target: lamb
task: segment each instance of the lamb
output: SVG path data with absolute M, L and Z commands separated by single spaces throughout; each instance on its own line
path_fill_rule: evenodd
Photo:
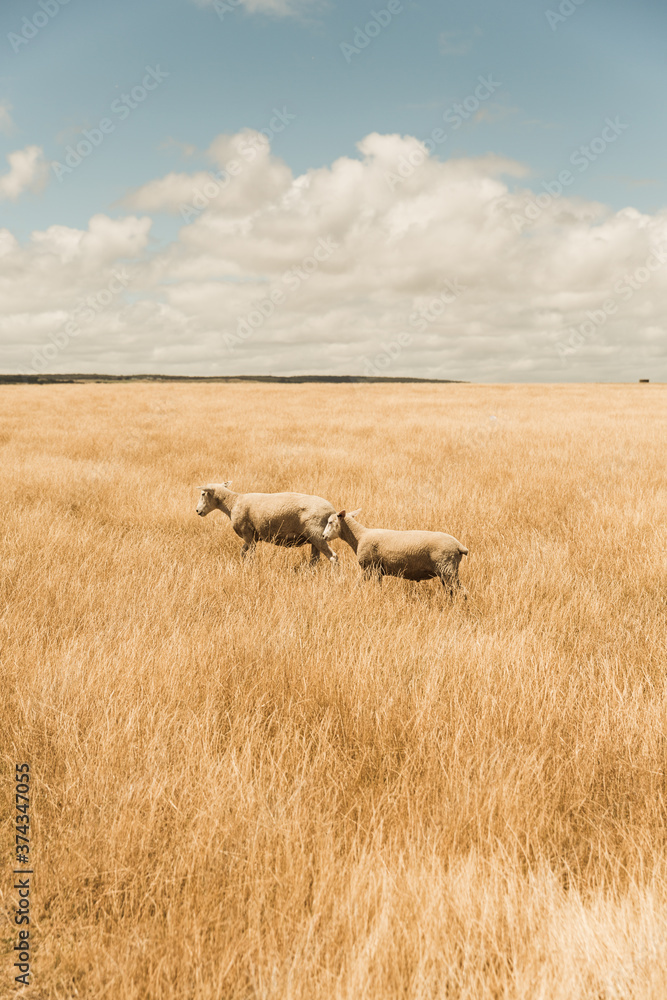
M 455 590 L 461 590 L 466 597 L 466 593 L 459 580 L 458 571 L 462 556 L 468 554 L 468 549 L 451 536 L 441 532 L 422 530 L 409 531 L 368 528 L 356 520 L 357 510 L 349 513 L 344 510 L 330 516 L 324 532 L 324 539 L 340 537 L 351 546 L 364 573 L 364 579 L 374 578 L 380 584 L 383 575 L 399 576 L 416 582 L 438 577 L 453 598 Z
M 334 506 L 322 497 L 293 493 L 237 493 L 230 490 L 231 480 L 220 484 L 211 484 L 201 487 L 201 496 L 195 512 L 203 517 L 217 508 L 229 517 L 234 530 L 244 542 L 241 551 L 242 556 L 252 555 L 259 540 L 283 546 L 294 546 L 311 545 L 310 565 L 315 566 L 322 552 L 334 566 L 338 558 L 327 542 L 340 536 L 340 529 L 330 520 L 337 515 Z M 326 527 L 331 527 L 325 539 L 324 532 Z

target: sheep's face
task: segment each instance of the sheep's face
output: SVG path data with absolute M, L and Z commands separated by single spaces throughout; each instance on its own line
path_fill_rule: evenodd
M 231 485 L 231 481 L 226 481 L 222 483 L 216 484 L 215 483 L 200 487 L 201 494 L 199 502 L 196 508 L 196 513 L 203 517 L 212 511 L 221 507 L 221 499 L 224 495 L 224 491 L 229 489 Z M 216 491 L 218 491 L 218 495 L 216 497 Z
M 196 508 L 196 512 L 199 516 L 203 517 L 216 508 L 213 490 L 202 487 L 200 499 Z
M 333 512 L 329 517 L 323 532 L 323 537 L 326 542 L 340 537 L 341 531 L 341 527 L 339 515 Z

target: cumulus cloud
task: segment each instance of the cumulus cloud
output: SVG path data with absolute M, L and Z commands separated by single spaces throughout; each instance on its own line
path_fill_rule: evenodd
M 127 194 L 125 207 L 139 213 L 173 212 L 184 220 L 177 238 L 165 248 L 150 248 L 150 218 L 134 214 L 118 220 L 96 215 L 85 232 L 56 225 L 35 235 L 24 248 L 7 231 L 0 233 L 3 272 L 1 333 L 9 343 L 10 369 L 45 366 L 38 353 L 48 343 L 51 371 L 154 371 L 178 373 L 321 372 L 344 374 L 398 374 L 479 380 L 530 380 L 664 378 L 667 374 L 667 214 L 646 215 L 630 208 L 617 212 L 570 194 L 577 186 L 530 189 L 524 164 L 493 155 L 441 161 L 412 136 L 369 134 L 359 144 L 359 153 L 295 177 L 256 132 L 245 131 L 236 136 L 218 136 L 209 149 L 212 170 L 167 174 Z M 81 330 L 59 348 L 54 338 L 76 311 Z M 131 277 L 125 284 L 113 274 L 125 268 Z M 85 319 L 79 303 L 94 300 Z
M 148 244 L 151 219 L 130 216 L 119 220 L 96 214 L 90 221 L 86 231 L 59 225 L 33 233 L 29 242 L 22 246 L 8 229 L 0 229 L 0 338 L 4 371 L 22 372 L 76 370 L 90 370 L 89 361 L 99 355 L 102 345 L 113 346 L 115 361 L 121 368 L 131 362 L 133 338 L 118 323 L 118 315 L 127 305 L 128 293 L 146 286 L 144 253 Z M 70 323 L 75 323 L 76 333 L 64 333 Z M 122 362 L 123 343 L 127 344 L 128 356 Z
M 0 199 L 16 200 L 25 190 L 38 191 L 44 187 L 48 178 L 48 166 L 44 158 L 42 148 L 37 146 L 29 146 L 22 150 L 18 150 L 8 154 L 9 171 L 0 176 Z
M 254 130 L 247 129 L 235 135 L 219 135 L 209 147 L 206 155 L 213 165 L 211 170 L 191 173 L 171 173 L 162 178 L 156 179 L 129 193 L 123 200 L 125 206 L 136 211 L 180 214 L 186 222 L 203 207 L 238 215 L 252 210 L 258 199 L 274 199 L 288 189 L 293 179 L 289 168 L 270 153 L 270 146 L 266 136 Z

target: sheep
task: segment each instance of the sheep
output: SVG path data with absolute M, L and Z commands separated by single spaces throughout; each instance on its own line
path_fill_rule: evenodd
M 417 581 L 439 578 L 452 597 L 457 589 L 468 597 L 458 578 L 459 564 L 463 555 L 468 555 L 468 549 L 451 536 L 441 532 L 422 530 L 407 531 L 367 528 L 355 519 L 360 509 L 349 513 L 344 510 L 331 515 L 324 531 L 324 539 L 340 537 L 351 546 L 363 571 L 363 579 L 374 579 L 380 584 L 383 575 L 399 576 L 412 581 Z
M 244 542 L 241 551 L 243 557 L 253 554 L 258 540 L 291 547 L 311 544 L 310 566 L 316 565 L 322 552 L 334 566 L 338 557 L 329 546 L 328 541 L 339 537 L 340 529 L 333 524 L 325 540 L 324 530 L 336 513 L 332 504 L 320 497 L 295 493 L 237 493 L 230 490 L 231 480 L 220 484 L 210 484 L 200 487 L 202 493 L 195 512 L 203 517 L 217 508 L 229 517 L 234 530 Z

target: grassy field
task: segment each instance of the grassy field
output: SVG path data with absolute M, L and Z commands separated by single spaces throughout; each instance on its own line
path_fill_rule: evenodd
M 136 385 L 0 386 L 3 568 L 0 590 L 2 856 L 12 861 L 14 765 L 27 760 L 33 769 L 34 981 L 25 998 L 379 1000 L 390 998 L 596 998 L 667 997 L 667 562 L 667 386 L 304 386 Z M 309 552 L 260 546 L 253 562 L 241 565 L 239 540 L 222 514 L 196 518 L 197 484 L 228 479 L 241 490 L 312 492 L 362 512 L 368 526 L 444 529 L 470 548 L 460 573 L 471 600 L 449 602 L 439 582 L 356 586 L 359 574 L 351 549 L 336 540 L 339 568 L 300 569 Z M 4 923 L 1 996 L 13 994 L 10 955 L 17 929 Z M 1 903 L 11 920 L 15 900 L 7 873 Z

